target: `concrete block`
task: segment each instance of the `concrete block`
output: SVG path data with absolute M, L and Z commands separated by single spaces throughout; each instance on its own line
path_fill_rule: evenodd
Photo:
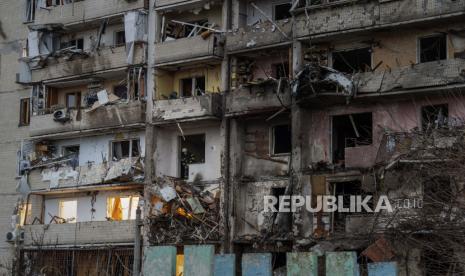
M 357 256 L 356 252 L 326 252 L 326 276 L 359 276 L 359 268 L 357 262 Z
M 377 262 L 373 263 L 368 263 L 368 276 L 396 276 L 398 275 L 398 271 L 397 264 L 396 262 Z
M 287 276 L 318 276 L 318 257 L 315 253 L 309 252 L 291 252 L 287 254 Z
M 272 253 L 250 253 L 248 254 L 243 254 L 242 259 L 242 276 L 272 276 Z
M 143 262 L 143 272 L 142 270 L 144 276 L 174 276 L 176 272 L 176 247 L 172 246 L 155 246 L 153 247 L 149 247 L 145 250 Z
M 214 265 L 214 276 L 234 276 L 236 275 L 235 270 L 235 263 L 236 259 L 234 254 L 225 254 L 223 255 L 217 255 L 215 256 Z
M 184 276 L 200 276 L 198 275 L 207 276 L 213 276 L 214 252 L 214 245 L 200 245 L 198 246 L 185 246 L 184 251 Z

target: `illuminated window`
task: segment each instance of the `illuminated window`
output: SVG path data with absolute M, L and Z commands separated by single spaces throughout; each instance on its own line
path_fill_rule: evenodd
M 75 199 L 73 200 L 60 200 L 59 203 L 59 217 L 65 221 L 63 222 L 74 223 L 77 221 L 77 200 Z
M 136 215 L 136 211 L 139 201 L 139 196 L 122 196 L 124 197 L 117 196 L 112 197 L 107 197 L 107 218 L 113 221 L 130 220 L 135 219 Z
M 26 224 L 31 224 L 31 212 L 32 204 L 30 203 L 28 204 L 23 204 L 21 205 L 20 214 L 20 219 L 19 223 L 22 227 L 25 223 L 26 220 Z

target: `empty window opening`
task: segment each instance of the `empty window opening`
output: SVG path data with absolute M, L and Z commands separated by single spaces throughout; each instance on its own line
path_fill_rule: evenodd
M 112 221 L 131 220 L 135 219 L 137 207 L 139 202 L 139 196 L 113 196 L 107 198 L 107 219 Z
M 189 25 L 185 24 L 181 24 L 176 22 L 169 21 L 166 25 L 163 31 L 162 36 L 162 41 L 168 41 L 182 38 L 193 37 L 199 35 L 203 33 L 208 33 L 208 30 L 200 27 L 214 27 L 214 24 L 210 24 L 207 19 L 203 19 L 189 22 L 188 21 Z
M 131 139 L 133 140 L 113 141 L 112 144 L 112 160 L 117 161 L 126 158 L 139 157 L 141 152 L 139 139 Z
M 72 93 L 67 93 L 66 96 L 66 107 L 71 109 L 78 108 L 81 106 L 81 93 L 79 92 L 74 92 Z
M 127 85 L 123 84 L 124 85 L 118 85 L 113 87 L 113 93 L 117 96 L 122 99 L 128 99 L 128 92 Z
M 368 195 L 367 193 L 363 192 L 360 181 L 350 181 L 348 182 L 342 182 L 332 183 L 332 192 L 335 197 L 339 200 L 339 196 L 341 196 L 343 201 L 343 208 L 350 208 L 350 196 L 361 196 L 363 197 Z M 332 232 L 345 232 L 346 226 L 346 220 L 347 216 L 351 214 L 351 212 L 332 212 L 333 219 L 333 223 Z M 371 208 L 373 208 L 373 200 L 370 200 L 367 205 Z M 365 211 L 362 207 L 362 212 L 366 212 Z
M 119 31 L 115 32 L 115 38 L 114 45 L 116 46 L 120 46 L 125 45 L 126 41 L 125 43 L 125 31 L 123 30 L 124 31 Z
M 20 115 L 19 126 L 25 126 L 29 125 L 30 121 L 30 98 L 20 99 Z
M 274 126 L 272 129 L 272 154 L 287 154 L 291 152 L 292 146 L 291 126 L 288 124 L 284 124 L 286 125 L 282 125 Z
M 79 155 L 80 150 L 80 146 L 78 145 L 73 145 L 71 146 L 65 146 L 62 148 L 62 152 L 63 156 L 76 157 L 80 156 Z
M 190 97 L 194 95 L 197 96 L 205 94 L 205 77 L 203 76 L 199 76 L 201 77 L 197 77 L 181 79 L 180 83 L 181 93 L 181 97 Z
M 274 20 L 280 20 L 288 18 L 292 17 L 291 16 L 290 10 L 292 6 L 292 4 L 290 3 L 281 3 L 283 4 L 278 4 L 274 5 L 273 9 L 274 15 Z
M 77 49 L 84 50 L 84 41 L 81 37 L 80 39 L 73 39 L 68 41 L 62 42 L 60 44 L 60 49 L 72 48 Z
M 371 48 L 362 48 L 360 49 L 349 50 L 343 51 L 337 51 L 332 53 L 333 69 L 346 73 L 351 74 L 357 72 L 362 72 L 366 71 L 371 70 L 371 56 L 372 52 Z
M 180 138 L 180 143 L 181 149 L 180 156 L 181 178 L 185 179 L 189 179 L 189 164 L 198 164 L 205 163 L 205 134 L 201 134 L 199 135 L 192 135 L 181 137 Z
M 443 60 L 447 58 L 447 49 L 446 34 L 441 34 L 439 35 L 432 36 L 421 38 L 419 40 L 419 53 L 420 63 L 434 61 Z
M 284 63 L 273 64 L 272 66 L 273 76 L 277 79 L 284 78 L 288 78 L 289 76 L 289 63 L 287 62 L 282 62 Z
M 423 131 L 428 131 L 432 129 L 437 129 L 447 127 L 448 123 L 448 104 L 442 104 L 440 105 L 436 105 L 426 106 L 422 107 L 421 113 L 422 117 L 422 127 Z
M 77 220 L 77 201 L 78 200 L 75 199 L 71 200 L 60 200 L 59 203 L 59 218 L 63 220 L 63 223 L 75 223 Z
M 277 210 L 279 210 L 279 198 L 280 196 L 284 196 L 285 194 L 286 188 L 284 187 L 275 187 L 277 188 L 272 188 L 272 196 L 273 196 L 278 199 L 278 201 L 272 206 Z
M 352 147 L 371 145 L 373 136 L 372 129 L 372 113 L 361 113 L 355 114 L 334 116 L 332 120 L 332 127 L 333 161 L 335 163 L 345 160 L 345 148 Z

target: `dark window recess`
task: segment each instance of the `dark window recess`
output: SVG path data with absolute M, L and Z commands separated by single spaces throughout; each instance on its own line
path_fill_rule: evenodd
M 288 78 L 289 76 L 289 63 L 287 62 L 282 62 L 284 63 L 273 64 L 272 66 L 273 74 L 276 79 L 284 78 Z
M 345 148 L 367 145 L 371 145 L 373 136 L 372 131 L 372 113 L 360 113 L 358 114 L 354 114 L 334 116 L 332 122 L 333 161 L 336 163 L 345 159 Z
M 339 200 L 339 196 L 342 196 L 343 200 L 343 208 L 350 208 L 350 196 L 361 196 L 363 197 L 371 194 L 366 193 L 362 190 L 360 181 L 350 181 L 348 182 L 343 182 L 333 183 L 332 187 L 333 193 Z M 333 232 L 345 232 L 346 222 L 346 217 L 352 213 L 350 212 L 333 212 Z M 373 209 L 374 207 L 373 198 L 366 204 Z M 365 211 L 362 207 L 362 212 L 366 212 Z
M 288 18 L 292 17 L 289 10 L 291 9 L 292 5 L 291 3 L 284 3 L 282 4 L 278 4 L 274 5 L 274 20 L 280 20 Z
M 274 213 L 273 215 L 274 217 L 273 222 L 277 219 L 281 220 L 279 224 L 278 229 L 274 229 L 277 231 L 290 231 L 290 230 L 292 226 L 292 220 L 291 213 Z M 278 199 L 278 201 L 274 206 L 279 212 L 279 197 L 282 196 L 286 195 L 286 188 L 284 187 L 276 187 L 271 189 L 271 191 L 272 195 Z M 277 269 L 282 267 L 285 263 L 285 258 L 283 263 L 281 257 L 283 256 L 281 255 L 280 254 L 279 259 L 274 259 L 274 262 L 278 262 L 273 264 L 273 269 Z M 292 208 L 292 202 L 289 206 L 289 208 Z M 275 217 L 280 216 L 279 219 Z
M 20 115 L 19 126 L 25 126 L 29 125 L 30 121 L 30 98 L 20 99 Z
M 113 90 L 115 95 L 122 99 L 126 99 L 128 98 L 127 87 L 126 85 L 116 85 L 118 86 L 114 86 Z
M 125 31 L 117 31 L 119 32 L 115 32 L 115 46 L 120 46 L 125 44 Z
M 448 123 L 448 104 L 443 104 L 441 105 L 435 105 L 422 107 L 421 114 L 422 112 L 422 127 L 423 131 L 428 131 L 432 129 L 437 129 L 447 127 Z
M 439 35 L 422 38 L 419 41 L 420 61 L 421 63 L 426 62 L 442 60 L 446 59 L 447 55 L 447 49 L 446 36 L 445 34 Z
M 273 127 L 273 135 L 272 139 L 273 143 L 272 148 L 272 153 L 275 154 L 281 154 L 290 153 L 292 148 L 292 143 L 291 126 L 289 125 L 280 125 Z
M 84 41 L 81 37 L 81 39 L 75 39 L 60 43 L 60 49 L 64 49 L 72 47 L 76 47 L 74 48 L 83 50 L 84 48 Z
M 272 188 L 272 196 L 276 197 L 278 200 L 274 205 L 273 205 L 276 210 L 279 210 L 279 198 L 280 196 L 284 196 L 285 194 L 286 188 L 282 187 L 278 187 L 276 188 Z
M 74 92 L 72 93 L 67 93 L 66 96 L 66 107 L 69 108 L 79 108 L 81 105 L 81 93 L 79 92 Z
M 346 73 L 351 74 L 355 72 L 371 70 L 371 56 L 372 52 L 371 48 L 362 48 L 360 49 L 332 52 L 333 65 L 333 69 Z
M 276 275 L 284 275 L 286 272 L 287 260 L 286 253 L 284 252 L 273 252 L 272 255 L 272 262 L 273 274 Z
M 120 159 L 132 157 L 136 157 L 140 156 L 140 144 L 139 139 L 135 139 L 131 140 L 117 141 L 112 142 L 112 157 L 114 161 L 120 160 Z
M 205 78 L 206 77 L 203 76 L 199 77 L 195 77 L 191 78 L 181 79 L 181 97 L 190 97 L 194 95 L 198 95 L 197 96 L 205 94 Z
M 77 157 L 78 155 L 79 157 L 80 147 L 79 145 L 74 145 L 72 146 L 67 146 L 63 147 L 63 156 L 70 156 L 72 155 Z
M 181 137 L 179 137 L 180 141 L 180 158 L 181 178 L 186 179 L 189 177 L 189 164 L 205 163 L 205 137 L 204 133 L 199 135 L 192 135 Z

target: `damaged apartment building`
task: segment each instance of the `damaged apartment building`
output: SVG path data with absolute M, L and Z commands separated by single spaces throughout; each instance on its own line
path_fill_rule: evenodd
M 152 275 L 151 247 L 174 246 L 176 276 L 184 271 L 186 245 L 213 244 L 215 254 L 236 253 L 236 272 L 246 271 L 239 258 L 248 253 L 270 253 L 273 275 L 285 275 L 289 252 L 311 252 L 318 255 L 318 275 L 324 275 L 332 261 L 324 256 L 326 252 L 356 251 L 355 264 L 365 276 L 370 262 L 396 262 L 397 275 L 460 275 L 464 273 L 463 186 L 465 99 L 462 94 L 465 83 L 465 1 L 456 0 L 255 0 L 149 0 L 23 0 L 23 31 L 11 59 L 16 66 L 11 73 L 23 91 L 15 109 L 20 132 L 16 137 L 17 154 L 9 157 L 10 162 L 16 159 L 17 200 L 8 203 L 16 210 L 8 213 L 8 242 L 13 246 L 12 267 L 26 275 L 139 275 Z M 293 213 L 264 212 L 264 197 L 268 195 L 341 196 L 347 205 L 350 196 L 372 196 L 374 200 L 385 194 L 394 204 L 394 213 L 310 213 L 302 207 Z M 1 24 L 7 32 L 4 40 L 12 33 L 0 4 Z M 8 71 L 0 48 L 1 76 Z M 142 209 L 142 221 L 135 222 Z

